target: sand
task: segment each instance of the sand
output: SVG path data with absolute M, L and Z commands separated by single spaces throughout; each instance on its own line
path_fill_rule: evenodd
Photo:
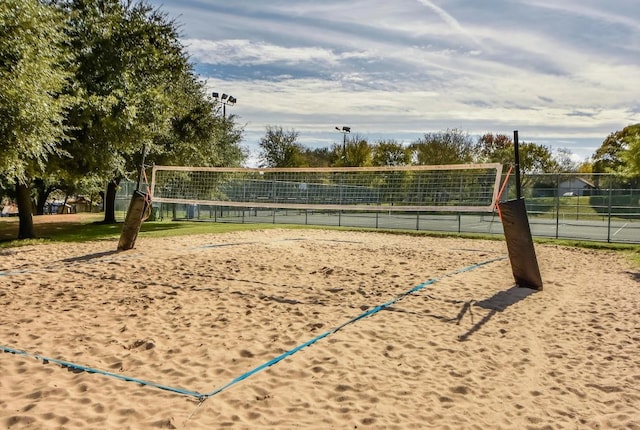
M 536 248 L 545 290 L 539 292 L 515 287 L 504 242 L 358 232 L 279 229 L 156 239 L 140 237 L 134 250 L 116 253 L 116 241 L 38 245 L 0 250 L 0 345 L 26 354 L 0 353 L 0 429 L 210 429 L 214 428 L 281 429 L 409 429 L 640 429 L 640 275 L 620 253 L 537 244 Z M 106 373 L 151 383 L 147 385 L 111 377 Z M 67 368 L 41 357 L 72 363 Z M 415 294 L 401 295 L 418 286 Z M 375 306 L 391 302 L 384 310 Z

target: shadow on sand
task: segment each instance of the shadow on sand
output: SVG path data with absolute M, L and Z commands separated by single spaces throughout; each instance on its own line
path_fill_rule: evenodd
M 66 263 L 75 262 L 83 262 L 108 256 L 114 255 L 119 253 L 120 251 L 115 250 L 111 251 L 107 251 L 91 254 L 64 259 L 61 261 Z
M 458 337 L 458 341 L 466 341 L 471 335 L 479 330 L 498 312 L 502 312 L 511 306 L 523 300 L 538 291 L 534 289 L 515 286 L 507 290 L 498 292 L 491 297 L 480 301 L 472 301 L 465 304 L 458 315 L 457 319 L 459 323 L 463 316 L 470 310 L 471 306 L 477 306 L 491 311 L 475 324 L 466 332 Z

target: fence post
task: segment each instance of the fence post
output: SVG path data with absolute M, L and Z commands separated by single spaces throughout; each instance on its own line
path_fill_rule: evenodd
M 609 189 L 608 210 L 608 219 L 607 238 L 607 242 L 611 244 L 611 228 L 612 206 L 612 188 L 611 179 L 609 179 Z
M 556 176 L 556 189 L 555 193 L 556 197 L 556 231 L 555 238 L 558 239 L 559 237 L 559 225 L 560 203 L 560 192 L 559 188 L 560 182 L 560 175 L 559 172 Z

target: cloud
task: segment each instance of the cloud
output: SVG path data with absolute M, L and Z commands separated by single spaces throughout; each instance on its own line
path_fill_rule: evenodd
M 235 95 L 239 102 L 230 109 L 246 127 L 247 144 L 254 146 L 268 124 L 299 130 L 302 144 L 316 145 L 329 144 L 336 139 L 335 125 L 346 125 L 371 139 L 390 138 L 408 142 L 430 131 L 457 127 L 475 135 L 490 132 L 508 133 L 517 128 L 528 141 L 566 146 L 586 159 L 609 133 L 640 120 L 637 96 L 640 92 L 640 26 L 635 0 L 610 0 L 605 4 L 597 0 L 496 0 L 488 3 L 435 0 L 369 0 L 306 2 L 287 0 L 263 2 L 208 0 L 162 0 L 167 10 L 184 24 L 184 42 L 199 73 L 208 83 L 209 89 Z
M 436 5 L 432 2 L 428 0 L 417 0 L 418 2 L 434 11 L 439 17 L 453 29 L 457 32 L 467 37 L 473 41 L 476 45 L 481 45 L 480 41 L 466 30 L 452 15 L 448 13 L 442 8 Z
M 318 63 L 329 66 L 337 64 L 341 61 L 367 57 L 363 52 L 349 52 L 337 53 L 330 49 L 319 47 L 289 47 L 258 41 L 243 39 L 231 39 L 216 41 L 197 39 L 186 39 L 182 41 L 195 61 L 208 64 L 227 65 L 266 65 L 278 63 L 289 65 L 298 65 L 306 63 Z
M 561 12 L 566 14 L 585 17 L 595 21 L 602 21 L 612 24 L 626 26 L 636 31 L 640 31 L 640 23 L 633 12 L 638 13 L 638 5 L 633 0 L 626 3 L 630 6 L 626 9 L 624 2 L 606 3 L 600 1 L 594 2 L 595 6 L 589 6 L 589 1 L 585 1 L 565 0 L 561 2 L 554 0 L 525 0 L 522 3 L 532 6 L 551 10 Z M 598 6 L 602 7 L 604 4 L 605 10 L 598 8 Z M 619 11 L 615 14 L 613 11 Z

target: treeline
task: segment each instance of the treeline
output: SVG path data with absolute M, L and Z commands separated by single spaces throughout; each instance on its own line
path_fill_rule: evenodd
M 61 190 L 65 195 L 102 193 L 108 183 L 105 201 L 105 222 L 115 222 L 114 201 L 116 188 L 123 178 L 134 178 L 145 147 L 149 163 L 215 166 L 240 166 L 246 157 L 240 145 L 243 131 L 233 118 L 218 114 L 219 105 L 206 94 L 203 82 L 199 80 L 179 39 L 178 25 L 165 14 L 141 1 L 101 0 L 3 0 L 0 4 L 0 179 L 0 198 L 17 201 L 20 219 L 19 238 L 34 237 L 32 212 L 41 213 L 52 190 Z
M 500 163 L 510 166 L 514 161 L 514 143 L 512 137 L 502 134 L 486 134 L 477 139 L 472 138 L 468 133 L 457 129 L 427 133 L 422 137 L 408 144 L 400 143 L 394 140 L 381 140 L 371 143 L 361 136 L 345 134 L 342 142 L 333 144 L 331 147 L 311 149 L 298 142 L 299 133 L 294 130 L 286 130 L 277 126 L 268 126 L 264 137 L 260 141 L 260 152 L 259 156 L 261 167 L 356 167 L 379 166 L 429 165 L 472 163 Z M 591 168 L 591 164 L 587 162 L 580 164 L 572 161 L 572 153 L 565 148 L 554 153 L 550 147 L 530 142 L 519 142 L 521 170 L 526 173 L 575 172 Z
M 343 141 L 324 148 L 307 148 L 298 141 L 299 134 L 294 130 L 286 130 L 278 126 L 268 126 L 265 135 L 260 141 L 259 163 L 261 167 L 355 167 L 378 166 L 431 165 L 471 163 L 501 163 L 506 168 L 514 163 L 514 142 L 510 135 L 487 133 L 474 140 L 467 132 L 456 129 L 426 133 L 420 138 L 408 144 L 400 143 L 394 140 L 379 140 L 371 143 L 361 136 L 344 133 Z M 561 148 L 554 151 L 549 147 L 531 142 L 519 142 L 520 167 L 523 174 L 557 173 L 581 173 L 586 179 L 591 174 L 612 173 L 617 175 L 616 185 L 623 188 L 638 188 L 640 184 L 640 124 L 633 124 L 610 134 L 590 158 L 582 162 L 575 162 L 569 149 Z M 593 175 L 594 183 L 599 184 L 598 175 Z

